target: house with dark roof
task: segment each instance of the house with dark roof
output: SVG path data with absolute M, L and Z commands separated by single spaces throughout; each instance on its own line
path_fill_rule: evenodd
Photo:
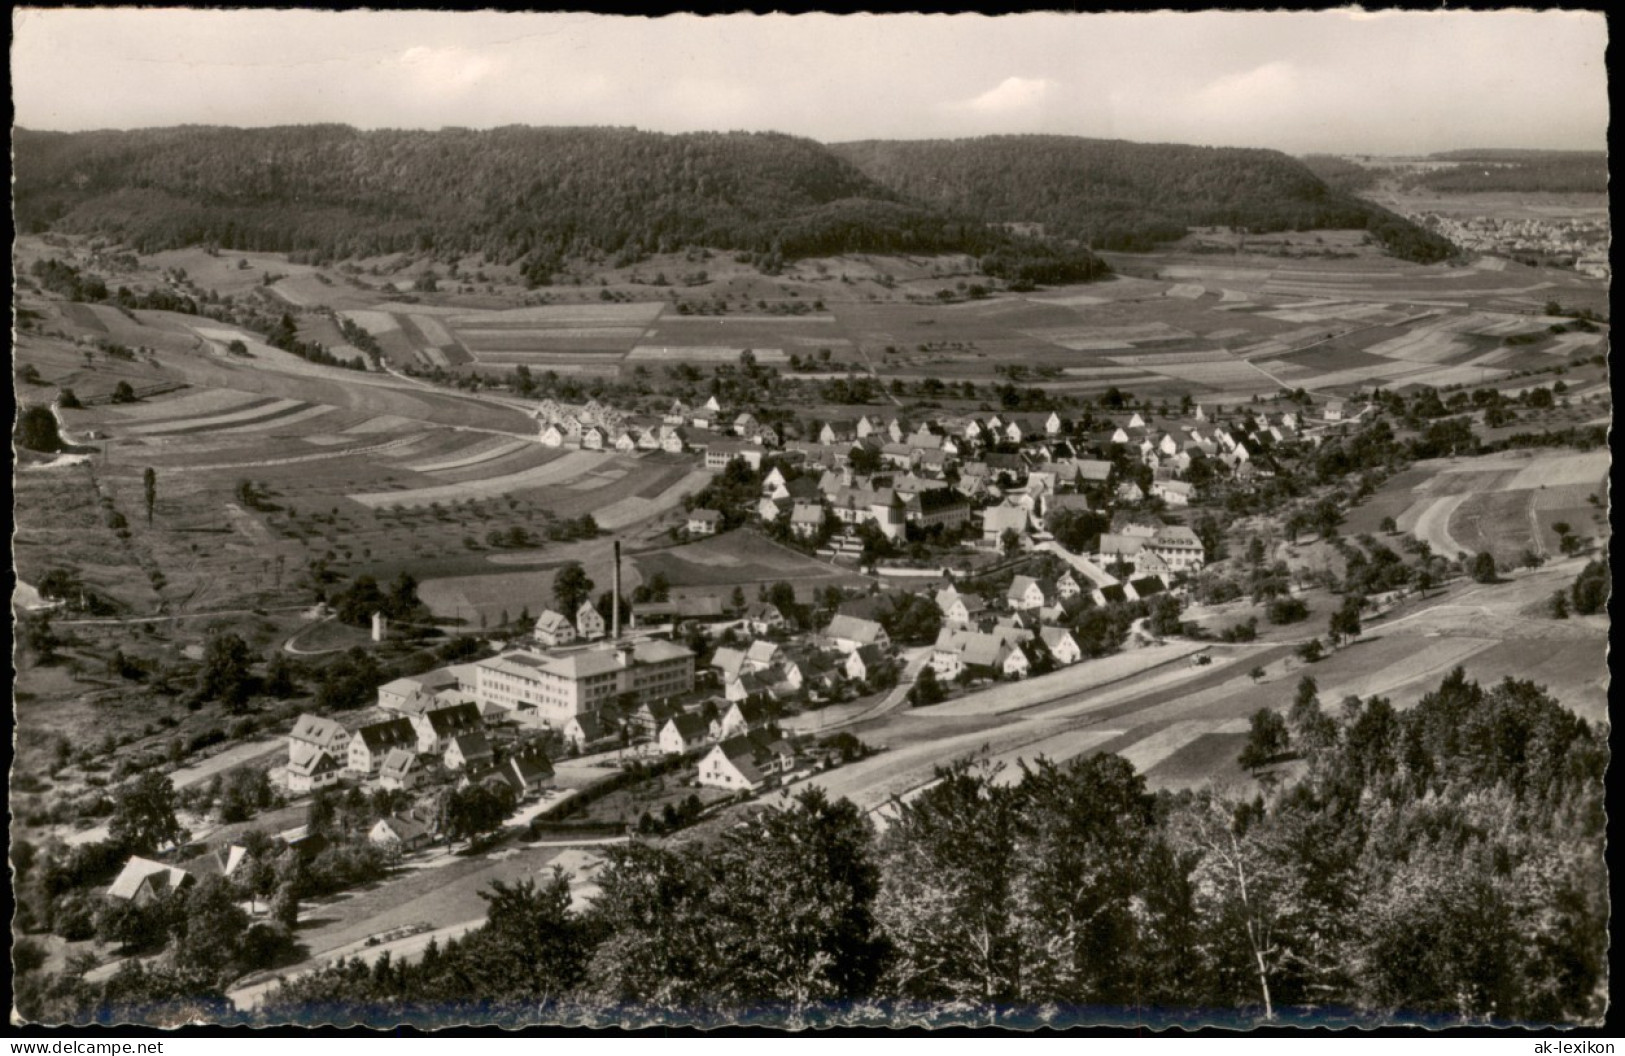
M 479 706 L 471 702 L 442 706 L 413 717 L 411 721 L 417 733 L 417 752 L 428 754 L 436 754 L 444 752 L 453 737 L 466 733 L 483 730 L 483 722 Z
M 510 773 L 517 789 L 522 796 L 529 796 L 537 793 L 551 783 L 555 771 L 542 743 L 538 741 L 531 741 L 514 747 L 503 765 Z
M 444 764 L 448 770 L 479 769 L 490 766 L 493 758 L 493 752 L 488 740 L 483 732 L 476 731 L 453 736 L 444 750 L 443 758 Z
M 338 783 L 344 766 L 328 750 L 302 741 L 289 741 L 289 759 L 284 769 L 288 790 L 295 793 L 309 793 Z
M 618 736 L 618 729 L 598 711 L 578 713 L 566 722 L 562 729 L 562 736 L 566 745 L 579 753 L 583 753 L 613 744 Z
M 376 846 L 399 853 L 411 852 L 427 846 L 433 840 L 428 826 L 414 819 L 394 816 L 381 819 L 369 831 L 368 840 Z
M 700 785 L 739 791 L 757 791 L 765 787 L 778 776 L 794 768 L 794 752 L 787 742 L 764 735 L 746 734 L 730 738 L 719 743 L 702 759 L 698 769 L 698 781 Z
M 418 737 L 416 728 L 410 719 L 403 716 L 364 725 L 356 730 L 348 746 L 347 769 L 354 773 L 369 776 L 377 772 L 389 750 L 396 748 L 416 748 Z
M 710 726 L 700 715 L 692 713 L 678 713 L 670 717 L 660 731 L 658 744 L 663 754 L 682 754 L 702 746 L 710 738 Z

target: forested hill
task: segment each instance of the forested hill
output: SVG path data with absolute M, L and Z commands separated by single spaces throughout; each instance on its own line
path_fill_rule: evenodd
M 831 148 L 880 184 L 900 195 L 994 222 L 1040 222 L 1049 236 L 1085 240 L 1096 249 L 1143 250 L 1181 236 L 1189 226 L 1229 225 L 1264 231 L 1304 229 L 1367 229 L 1394 255 L 1424 263 L 1445 259 L 1455 251 L 1447 241 L 1375 205 L 1328 186 L 1300 161 L 1271 150 L 1205 147 L 1035 135 L 990 137 L 949 141 L 867 141 L 838 144 Z
M 364 131 L 330 125 L 250 129 L 195 127 L 65 134 L 16 130 L 14 205 L 19 229 L 92 232 L 120 239 L 142 252 L 200 243 L 228 249 L 298 252 L 326 260 L 401 251 L 441 254 L 480 252 L 497 263 L 522 262 L 527 277 L 544 283 L 566 257 L 602 255 L 627 264 L 649 253 L 702 245 L 776 259 L 847 252 L 968 253 L 980 256 L 984 271 L 1018 282 L 1080 282 L 1107 271 L 1080 243 L 1123 249 L 1149 248 L 1197 224 L 1240 224 L 1254 229 L 1369 227 L 1392 251 L 1412 259 L 1443 259 L 1448 243 L 1322 182 L 1297 161 L 1270 151 L 1148 145 L 1057 137 L 1006 137 L 950 142 L 871 142 L 832 147 L 779 133 L 659 134 L 621 128 L 530 128 Z M 988 226 L 1005 220 L 1046 224 L 1046 239 L 1032 240 Z
M 791 256 L 848 251 L 985 252 L 1002 241 L 978 222 L 958 221 L 937 209 L 908 204 L 814 141 L 778 134 L 712 133 L 665 135 L 618 128 L 505 128 L 488 131 L 359 131 L 338 125 L 257 129 L 198 127 L 70 134 L 18 131 L 14 139 L 17 213 L 21 231 L 49 226 L 114 235 L 143 251 L 209 241 L 230 249 L 308 251 L 331 258 L 398 251 L 480 251 L 497 261 L 529 260 L 538 270 L 562 256 L 596 252 L 628 256 L 700 244 Z

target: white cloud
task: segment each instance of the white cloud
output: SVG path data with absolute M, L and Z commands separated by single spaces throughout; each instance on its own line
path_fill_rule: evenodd
M 1197 104 L 1207 109 L 1235 107 L 1276 106 L 1292 100 L 1300 94 L 1303 88 L 1297 69 L 1289 61 L 1273 61 L 1244 72 L 1219 77 L 1200 89 L 1196 96 Z
M 397 65 L 406 72 L 417 87 L 437 92 L 466 90 L 498 73 L 503 63 L 498 57 L 479 53 L 459 47 L 414 46 L 403 52 L 397 59 Z
M 962 108 L 982 114 L 1003 115 L 1032 110 L 1044 104 L 1059 86 L 1054 80 L 1043 78 L 1025 78 L 1011 75 L 994 88 L 959 104 Z

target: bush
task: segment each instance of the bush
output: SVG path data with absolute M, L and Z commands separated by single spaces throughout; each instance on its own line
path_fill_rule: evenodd
M 1308 606 L 1300 599 L 1292 597 L 1283 597 L 1272 601 L 1267 610 L 1267 617 L 1272 624 L 1284 625 L 1302 621 L 1309 616 Z

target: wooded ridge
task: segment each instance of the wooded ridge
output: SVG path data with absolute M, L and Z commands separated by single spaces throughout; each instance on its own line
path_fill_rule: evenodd
M 478 252 L 497 263 L 522 262 L 531 280 L 544 283 L 566 258 L 608 258 L 619 264 L 700 244 L 781 259 L 848 252 L 968 253 L 1001 261 L 1009 277 L 1077 282 L 1106 272 L 1085 248 L 1143 249 L 1179 237 L 1188 225 L 1234 223 L 1257 231 L 1319 227 L 1367 229 L 1392 252 L 1418 260 L 1443 259 L 1450 244 L 1322 182 L 1300 162 L 1273 151 L 1157 145 L 1046 136 L 995 137 L 949 142 L 865 142 L 831 146 L 779 133 L 660 134 L 624 128 L 529 128 L 359 131 L 342 125 L 251 129 L 200 127 L 73 133 L 15 131 L 15 208 L 20 231 L 59 229 L 115 237 L 144 252 L 200 243 L 235 250 L 298 252 L 318 261 L 404 251 L 444 255 Z M 1044 224 L 1042 238 L 1027 238 L 997 226 L 1011 221 Z M 1010 263 L 1011 255 L 1044 261 L 1033 275 Z

